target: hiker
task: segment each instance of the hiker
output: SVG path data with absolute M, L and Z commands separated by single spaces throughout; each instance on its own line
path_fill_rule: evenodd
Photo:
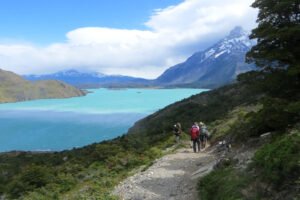
M 174 130 L 173 131 L 175 136 L 175 140 L 178 144 L 180 138 L 181 130 L 181 125 L 178 121 L 174 126 Z
M 199 137 L 200 133 L 198 124 L 197 123 L 196 121 L 190 130 L 191 138 L 191 139 L 193 143 L 193 149 L 196 154 L 196 143 L 198 147 L 198 152 L 200 152 L 200 144 Z
M 199 123 L 200 127 L 199 125 L 200 129 L 200 135 L 201 147 L 204 148 L 206 147 L 207 141 L 210 136 L 210 134 L 208 130 L 207 129 L 206 125 L 202 122 Z
M 194 125 L 192 127 L 194 126 L 197 127 L 200 132 L 200 128 L 197 122 L 194 122 Z M 193 146 L 193 139 L 191 137 L 190 144 L 191 149 Z

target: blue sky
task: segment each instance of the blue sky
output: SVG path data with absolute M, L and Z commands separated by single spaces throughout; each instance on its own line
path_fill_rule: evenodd
M 0 68 L 20 74 L 43 74 L 52 73 L 63 70 L 74 69 L 81 71 L 94 71 L 109 74 L 117 74 L 148 78 L 155 78 L 172 65 L 182 62 L 194 53 L 205 49 L 225 36 L 236 26 L 241 26 L 249 31 L 256 26 L 257 10 L 250 7 L 254 0 L 137 0 L 0 0 Z
M 10 42 L 15 40 L 32 42 L 38 45 L 47 44 L 54 42 L 62 42 L 66 39 L 65 35 L 67 32 L 80 27 L 101 27 L 135 29 L 139 29 L 143 30 L 147 28 L 144 24 L 156 8 L 163 8 L 172 5 L 178 4 L 182 0 L 0 0 L 0 23 L 1 27 L 0 36 L 0 40 Z

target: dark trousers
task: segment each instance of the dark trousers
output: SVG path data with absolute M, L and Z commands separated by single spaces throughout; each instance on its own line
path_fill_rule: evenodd
M 198 147 L 198 152 L 200 152 L 200 141 L 198 138 L 193 140 L 192 138 L 193 144 L 193 149 L 195 153 L 196 151 L 196 143 Z

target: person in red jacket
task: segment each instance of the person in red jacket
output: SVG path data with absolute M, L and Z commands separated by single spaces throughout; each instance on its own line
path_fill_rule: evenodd
M 197 125 L 196 121 L 190 130 L 191 139 L 193 143 L 193 149 L 196 154 L 196 145 L 197 143 L 198 151 L 199 153 L 200 151 L 200 143 L 199 139 L 200 133 L 198 123 Z

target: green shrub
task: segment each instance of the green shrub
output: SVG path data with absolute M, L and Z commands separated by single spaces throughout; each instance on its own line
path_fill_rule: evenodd
M 37 188 L 40 188 L 51 182 L 53 180 L 53 176 L 51 174 L 49 169 L 45 167 L 39 166 L 33 164 L 31 165 L 26 167 L 21 171 L 19 175 L 15 177 L 13 181 L 8 185 L 8 191 L 10 198 L 17 198 L 26 191 L 31 191 Z
M 264 171 L 263 176 L 267 179 L 277 184 L 283 184 L 285 180 L 289 179 L 293 180 L 299 176 L 300 171 L 298 163 L 300 156 L 300 132 L 295 130 L 292 134 L 288 135 L 281 136 L 280 138 L 276 138 L 274 142 L 270 144 L 266 144 L 257 151 L 253 159 L 255 166 L 259 167 Z
M 129 159 L 128 162 L 128 167 L 131 168 L 142 165 L 142 163 L 143 165 L 145 161 L 141 158 L 139 157 L 133 157 Z
M 74 187 L 76 183 L 76 181 L 72 175 L 68 174 L 67 175 L 65 174 L 61 174 L 56 178 L 55 183 L 58 186 L 53 188 L 56 188 L 59 192 L 63 193 L 68 191 Z
M 145 152 L 145 155 L 151 159 L 155 159 L 159 157 L 162 153 L 161 149 L 160 149 L 156 147 L 152 147 L 152 148 Z
M 24 197 L 24 200 L 50 200 L 48 199 L 55 200 L 59 200 L 59 197 L 58 192 L 54 192 L 48 191 L 44 189 L 42 189 L 38 191 L 34 191 L 30 193 Z
M 95 170 L 102 167 L 103 165 L 104 164 L 98 161 L 95 162 L 93 162 L 89 167 L 90 169 L 94 169 Z
M 242 199 L 241 188 L 245 187 L 248 183 L 250 179 L 250 178 L 240 174 L 234 169 L 232 168 L 224 168 L 226 169 L 222 169 L 216 170 L 204 177 L 198 182 L 198 190 L 200 194 L 201 198 L 201 200 L 233 200 Z
M 8 193 L 9 198 L 14 199 L 15 199 L 21 196 L 21 194 L 25 193 L 25 191 L 27 191 L 28 186 L 23 183 L 20 182 L 16 180 L 13 180 L 8 186 Z
M 32 165 L 25 168 L 20 175 L 19 181 L 24 183 L 33 188 L 38 188 L 46 185 L 49 181 L 49 178 L 51 181 L 52 177 L 49 170 L 47 168 L 40 166 Z

